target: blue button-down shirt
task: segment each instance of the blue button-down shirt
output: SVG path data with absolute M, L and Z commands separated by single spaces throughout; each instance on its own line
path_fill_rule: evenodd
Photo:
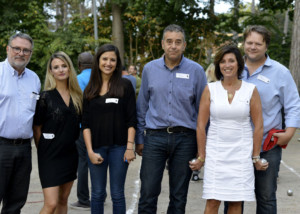
M 281 110 L 284 106 L 285 122 L 286 127 L 300 127 L 300 103 L 298 91 L 296 85 L 290 72 L 287 68 L 276 61 L 271 59 L 268 55 L 265 63 L 260 67 L 250 76 L 246 63 L 245 66 L 245 70 L 243 71 L 242 78 L 246 81 L 255 84 L 257 88 L 260 95 L 262 106 L 263 115 L 264 123 L 264 132 L 263 143 L 269 131 L 273 128 L 278 129 L 282 129 L 282 119 Z
M 157 129 L 177 126 L 181 126 L 195 130 L 200 99 L 203 91 L 207 83 L 205 73 L 203 69 L 199 64 L 188 59 L 183 56 L 179 65 L 170 70 L 165 64 L 163 57 L 152 61 L 148 63 L 144 66 L 142 77 L 142 82 L 137 101 L 137 116 L 138 122 L 136 144 L 143 144 L 144 140 L 144 136 L 143 133 L 145 129 Z
M 83 92 L 88 83 L 90 79 L 91 71 L 90 67 L 89 69 L 86 69 L 82 70 L 82 71 L 77 77 L 78 82 L 80 87 L 82 91 Z
M 32 71 L 26 68 L 23 73 L 19 77 L 17 71 L 10 65 L 7 59 L 3 62 L 0 62 L 0 136 L 11 139 L 15 139 L 20 138 L 25 139 L 33 137 L 32 124 L 37 100 L 39 97 L 38 95 L 40 91 L 40 81 L 37 75 Z

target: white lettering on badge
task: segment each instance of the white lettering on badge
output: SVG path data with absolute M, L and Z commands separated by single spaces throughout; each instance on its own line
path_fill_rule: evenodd
M 176 73 L 176 78 L 189 79 L 189 74 L 181 73 Z
M 117 98 L 107 98 L 105 101 L 105 103 L 113 103 L 118 104 L 119 99 Z
M 258 75 L 257 79 L 262 81 L 266 83 L 269 83 L 270 81 L 271 80 L 266 77 L 262 75 Z
M 52 139 L 56 136 L 52 133 L 43 133 L 44 140 L 45 139 Z

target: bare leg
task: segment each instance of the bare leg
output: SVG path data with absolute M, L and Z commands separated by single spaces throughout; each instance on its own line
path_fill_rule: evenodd
M 204 214 L 218 214 L 219 207 L 221 202 L 217 200 L 212 199 L 208 199 L 206 202 L 206 206 L 205 209 Z
M 242 212 L 242 202 L 228 202 L 228 214 L 241 214 Z
M 53 187 L 45 188 L 43 189 L 44 199 L 44 205 L 40 212 L 40 214 L 53 214 L 55 211 L 57 205 L 59 192 L 59 187 L 57 186 Z
M 68 208 L 68 198 L 70 194 L 72 186 L 74 181 L 70 181 L 72 182 L 69 182 L 59 186 L 59 191 L 57 207 L 56 206 L 55 214 L 67 214 Z

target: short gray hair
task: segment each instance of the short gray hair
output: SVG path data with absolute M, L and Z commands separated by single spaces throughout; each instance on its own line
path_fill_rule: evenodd
M 19 37 L 20 38 L 28 40 L 31 44 L 31 48 L 33 49 L 34 45 L 33 39 L 27 34 L 23 33 L 17 33 L 13 35 L 9 38 L 8 46 L 9 44 L 10 46 L 13 39 L 14 41 L 14 39 Z
M 180 26 L 175 24 L 171 24 L 169 25 L 164 29 L 163 34 L 163 38 L 164 40 L 164 36 L 166 32 L 179 32 L 183 34 L 184 42 L 185 40 L 185 34 L 184 29 Z

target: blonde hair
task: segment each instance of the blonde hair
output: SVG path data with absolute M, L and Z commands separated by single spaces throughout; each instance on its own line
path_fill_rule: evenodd
M 207 80 L 208 84 L 209 82 L 213 82 L 217 81 L 217 79 L 215 75 L 215 65 L 212 63 L 211 63 L 208 68 L 207 68 L 205 73 L 206 73 Z
M 69 56 L 65 53 L 61 51 L 54 53 L 50 58 L 47 64 L 46 78 L 45 79 L 44 90 L 52 90 L 56 88 L 56 81 L 51 73 L 51 64 L 54 58 L 55 59 L 59 59 L 63 61 L 68 67 L 69 70 L 68 87 L 72 101 L 77 112 L 79 115 L 82 111 L 82 92 L 77 80 L 77 76 L 72 62 Z

